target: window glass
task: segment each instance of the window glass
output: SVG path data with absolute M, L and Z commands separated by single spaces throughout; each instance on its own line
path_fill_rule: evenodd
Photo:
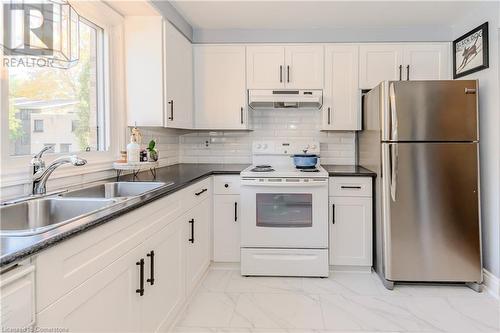
M 107 125 L 104 121 L 101 98 L 102 98 L 103 33 L 102 29 L 82 18 L 79 23 L 79 62 L 67 69 L 44 66 L 12 66 L 8 67 L 9 93 L 9 152 L 11 156 L 31 155 L 39 151 L 49 142 L 54 152 L 85 151 L 100 151 L 107 150 L 107 143 L 105 142 Z

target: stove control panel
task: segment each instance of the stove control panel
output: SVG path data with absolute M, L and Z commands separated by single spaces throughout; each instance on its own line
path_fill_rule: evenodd
M 315 154 L 319 155 L 320 151 L 320 146 L 319 142 L 289 141 L 254 141 L 252 149 L 254 155 L 285 155 L 302 154 L 306 153 L 311 154 Z

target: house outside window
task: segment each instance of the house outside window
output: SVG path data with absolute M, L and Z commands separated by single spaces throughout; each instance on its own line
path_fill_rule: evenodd
M 59 152 L 62 153 L 69 153 L 71 148 L 71 144 L 65 143 L 61 143 L 59 146 Z
M 43 132 L 44 130 L 44 124 L 43 119 L 35 119 L 33 125 L 33 131 L 36 132 Z

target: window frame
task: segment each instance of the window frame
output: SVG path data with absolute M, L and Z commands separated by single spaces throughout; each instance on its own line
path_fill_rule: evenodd
M 125 133 L 124 128 L 126 127 L 124 81 L 124 57 L 123 16 L 101 1 L 91 2 L 79 2 L 72 2 L 72 4 L 85 21 L 103 29 L 102 40 L 102 48 L 101 52 L 103 61 L 98 61 L 98 72 L 102 86 L 98 91 L 98 102 L 100 110 L 105 110 L 101 114 L 107 126 L 103 139 L 107 142 L 108 151 L 77 152 L 78 156 L 88 160 L 86 168 L 64 168 L 52 177 L 56 178 L 77 175 L 99 171 L 109 170 L 119 154 L 120 148 L 125 144 Z M 32 156 L 27 155 L 21 156 L 10 156 L 9 147 L 8 112 L 1 112 L 1 151 L 0 176 L 2 181 L 1 187 L 31 182 L 27 173 Z M 3 65 L 3 53 L 0 51 L 0 72 L 1 76 L 0 85 L 0 106 L 2 110 L 8 110 L 8 71 Z M 66 153 L 49 153 L 43 156 L 47 164 Z M 0 6 L 0 14 L 3 18 L 3 6 Z M 0 29 L 0 35 L 3 35 L 3 25 Z
M 44 120 L 42 119 L 33 119 L 33 133 L 43 133 L 44 131 Z M 41 124 L 41 126 L 37 126 L 37 124 Z M 37 127 L 41 127 L 41 129 L 39 128 Z

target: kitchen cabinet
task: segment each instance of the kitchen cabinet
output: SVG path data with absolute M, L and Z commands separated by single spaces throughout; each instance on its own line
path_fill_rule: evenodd
M 193 128 L 193 52 L 191 42 L 185 37 L 168 21 L 164 21 L 164 42 L 166 91 L 164 93 L 166 97 L 165 114 L 166 127 L 177 128 Z
M 240 197 L 237 193 L 232 195 L 215 195 L 214 198 L 214 248 L 214 262 L 240 262 Z
M 322 89 L 324 77 L 324 56 L 323 45 L 290 45 L 286 46 L 278 45 L 256 45 L 254 46 L 247 46 L 247 85 L 248 89 Z
M 334 44 L 325 46 L 325 84 L 323 100 L 322 117 L 322 130 L 361 130 L 360 98 L 360 94 L 358 78 L 359 66 L 359 46 L 350 44 Z
M 360 87 L 363 89 L 371 89 L 382 81 L 387 80 L 439 80 L 450 79 L 450 62 L 449 60 L 451 56 L 449 43 L 394 43 L 390 44 L 362 44 L 360 47 Z
M 195 116 L 195 129 L 249 129 L 247 106 L 246 77 L 245 70 L 245 46 L 237 45 L 195 45 L 194 50 L 194 66 Z
M 198 205 L 184 216 L 184 236 L 186 247 L 186 286 L 188 295 L 192 292 L 203 277 L 210 263 L 210 232 L 211 200 L 205 199 Z
M 329 212 L 330 224 L 329 239 L 330 265 L 339 266 L 355 266 L 372 267 L 372 207 L 371 178 L 363 177 L 334 177 L 330 179 L 330 194 L 335 194 L 329 200 L 330 214 Z
M 193 81 L 192 46 L 190 42 L 168 22 L 163 20 L 161 16 L 126 16 L 124 25 L 125 47 L 127 120 L 128 126 L 143 126 L 181 128 L 192 128 L 193 120 Z

